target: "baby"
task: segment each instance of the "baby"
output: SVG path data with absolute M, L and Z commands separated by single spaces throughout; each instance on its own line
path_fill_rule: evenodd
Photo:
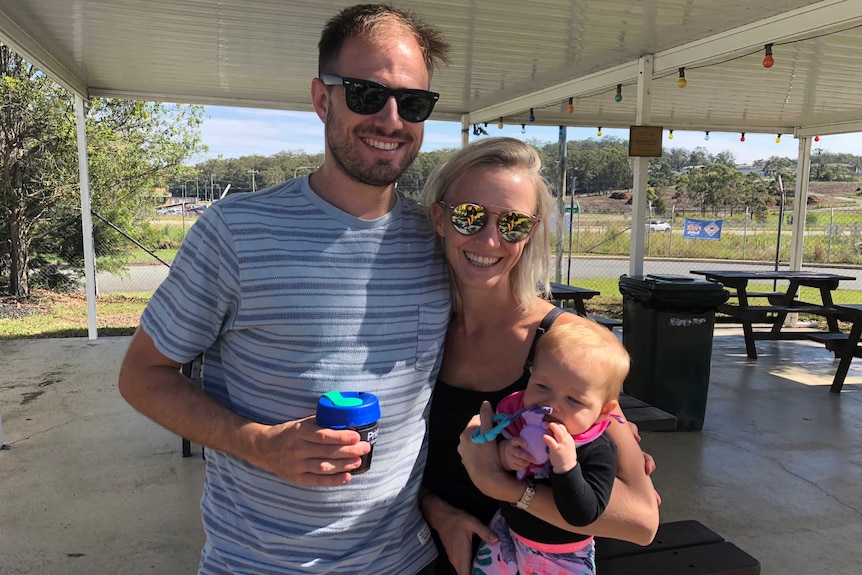
M 482 542 L 474 561 L 473 574 L 560 573 L 591 574 L 595 572 L 593 538 L 561 529 L 537 518 L 526 511 L 538 483 L 550 484 L 556 505 L 562 517 L 573 526 L 588 526 L 602 514 L 609 500 L 616 472 L 616 445 L 603 433 L 613 418 L 623 421 L 621 416 L 611 413 L 618 408 L 618 396 L 630 365 L 629 355 L 612 331 L 592 321 L 585 320 L 554 325 L 539 339 L 527 388 L 503 399 L 497 407 L 497 417 L 507 413 L 513 420 L 503 431 L 505 439 L 498 443 L 502 466 L 528 480 L 524 494 L 516 504 L 502 506 L 490 523 L 500 541 L 492 546 Z

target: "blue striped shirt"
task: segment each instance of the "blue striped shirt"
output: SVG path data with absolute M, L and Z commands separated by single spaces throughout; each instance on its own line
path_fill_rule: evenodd
M 310 188 L 306 177 L 250 194 L 233 195 L 214 204 L 191 229 L 168 276 L 146 308 L 140 323 L 162 353 L 181 364 L 205 349 L 204 387 L 217 401 L 246 418 L 269 425 L 313 415 L 318 397 L 328 391 L 371 391 L 379 397 L 382 415 L 370 470 L 341 487 L 323 488 L 295 486 L 238 458 L 208 449 L 206 481 L 201 506 L 207 540 L 202 555 L 200 574 L 241 573 L 369 573 L 399 575 L 419 572 L 437 553 L 415 502 L 426 457 L 425 437 L 429 402 L 439 366 L 450 308 L 447 270 L 424 212 L 415 202 L 399 196 L 391 213 L 373 221 L 357 219 L 322 200 Z

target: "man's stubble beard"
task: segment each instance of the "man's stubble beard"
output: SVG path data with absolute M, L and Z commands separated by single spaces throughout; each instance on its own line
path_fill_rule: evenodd
M 350 178 L 360 183 L 371 186 L 384 187 L 395 183 L 411 165 L 417 156 L 422 143 L 421 136 L 418 142 L 414 139 L 409 145 L 412 147 L 397 166 L 381 159 L 370 166 L 367 166 L 354 146 L 350 142 L 351 137 L 361 140 L 356 133 L 348 133 L 330 109 L 325 126 L 326 140 L 333 159 L 338 168 Z M 403 135 L 412 136 L 398 132 L 391 134 L 386 134 L 379 132 L 380 137 L 393 136 L 399 137 Z

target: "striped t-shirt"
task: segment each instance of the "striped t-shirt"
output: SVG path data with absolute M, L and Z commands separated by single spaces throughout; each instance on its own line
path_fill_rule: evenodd
M 319 395 L 331 390 L 372 392 L 379 397 L 382 414 L 371 469 L 340 488 L 298 487 L 226 453 L 208 449 L 206 481 L 201 506 L 207 540 L 202 555 L 200 573 L 367 573 L 399 575 L 415 573 L 431 561 L 436 553 L 416 503 L 426 452 L 425 437 L 429 402 L 439 366 L 450 307 L 447 270 L 424 211 L 413 201 L 399 196 L 391 213 L 372 221 L 358 219 L 321 200 L 309 187 L 307 177 L 253 193 L 228 197 L 212 205 L 191 229 L 168 276 L 146 308 L 140 323 L 162 353 L 182 364 L 205 348 L 204 389 L 236 413 L 260 423 L 273 424 L 312 415 Z

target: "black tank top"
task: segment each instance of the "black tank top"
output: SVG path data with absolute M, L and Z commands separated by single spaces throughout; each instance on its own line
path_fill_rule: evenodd
M 518 380 L 503 389 L 493 392 L 483 392 L 453 387 L 438 378 L 435 388 L 429 416 L 429 448 L 423 484 L 432 492 L 450 504 L 467 512 L 487 525 L 498 508 L 499 503 L 485 496 L 474 486 L 460 460 L 457 450 L 461 433 L 471 417 L 478 413 L 483 401 L 487 400 L 494 406 L 511 393 L 525 389 L 530 375 L 529 370 L 538 340 L 564 310 L 555 308 L 547 313 L 536 331 L 525 364 L 524 371 Z M 454 570 L 446 559 L 446 555 L 435 533 L 440 557 L 437 562 L 437 574 L 455 574 Z

